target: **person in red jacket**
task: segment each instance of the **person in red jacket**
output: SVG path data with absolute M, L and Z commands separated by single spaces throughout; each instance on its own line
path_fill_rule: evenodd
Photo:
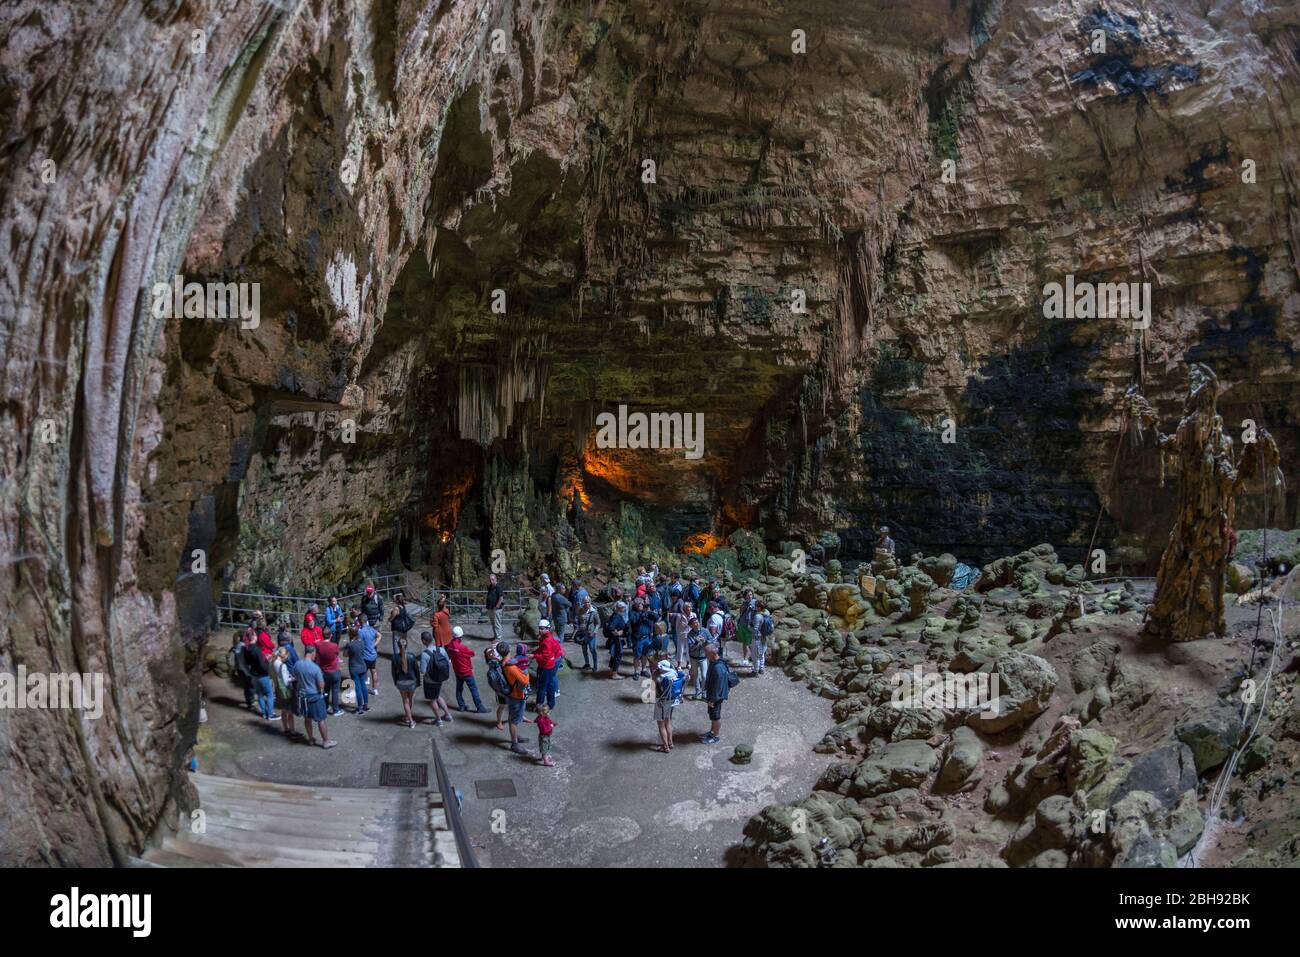
M 538 664 L 537 704 L 539 708 L 544 704 L 553 710 L 558 692 L 558 671 L 559 665 L 564 656 L 563 648 L 550 629 L 550 622 L 543 618 L 539 623 L 540 636 L 537 649 L 531 656 Z
M 474 650 L 463 643 L 463 629 L 457 626 L 452 629 L 452 639 L 446 650 L 451 660 L 452 670 L 456 680 L 456 693 L 457 711 L 467 711 L 463 698 L 464 687 L 469 688 L 477 713 L 487 713 L 488 709 L 482 703 L 474 675 L 472 659 L 476 654 Z
M 304 647 L 314 645 L 323 638 L 323 629 L 315 624 L 314 615 L 309 612 L 304 616 L 304 623 L 300 633 L 300 637 L 303 643 Z

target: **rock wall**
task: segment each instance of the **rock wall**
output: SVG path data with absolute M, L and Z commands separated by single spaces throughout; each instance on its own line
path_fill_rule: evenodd
M 297 587 L 342 581 L 386 550 L 467 570 L 502 546 L 515 567 L 548 554 L 556 500 L 580 476 L 589 495 L 672 507 L 681 533 L 749 524 L 775 540 L 833 527 L 848 533 L 887 520 L 902 545 L 942 546 L 974 561 L 1049 538 L 1067 551 L 1085 545 L 1102 498 L 1110 505 L 1101 540 L 1148 556 L 1164 542 L 1154 458 L 1130 457 L 1112 486 L 1117 397 L 1133 379 L 1172 416 L 1188 358 L 1211 363 L 1227 388 L 1219 404 L 1229 422 L 1253 413 L 1277 436 L 1285 462 L 1298 461 L 1295 387 L 1300 223 L 1295 190 L 1299 15 L 1285 2 L 1095 6 L 1064 2 L 912 3 L 905 18 L 889 3 L 736 3 L 155 0 L 95 5 L 19 1 L 0 13 L 4 73 L 0 309 L 4 325 L 3 617 L 0 669 L 104 671 L 110 699 L 99 722 L 50 711 L 0 711 L 0 821 L 6 862 L 107 863 L 132 852 L 179 794 L 174 773 L 194 730 L 196 652 L 218 591 L 233 584 Z M 1044 320 L 1041 289 L 1069 272 L 1081 279 L 1152 282 L 1156 310 L 1142 339 L 1111 320 Z M 706 414 L 705 455 L 593 448 L 594 416 L 615 406 Z M 150 290 L 180 273 L 187 281 L 258 284 L 260 323 L 157 317 Z M 958 426 L 954 445 L 937 438 L 945 416 Z

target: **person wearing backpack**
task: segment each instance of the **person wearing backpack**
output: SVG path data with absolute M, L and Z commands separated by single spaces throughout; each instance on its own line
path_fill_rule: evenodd
M 324 611 L 324 615 L 327 626 L 334 635 L 336 641 L 340 640 L 343 634 L 346 619 L 345 611 L 338 601 L 337 596 L 331 596 Z
M 685 673 L 677 670 L 668 659 L 658 661 L 655 682 L 655 716 L 661 745 L 656 750 L 666 754 L 673 749 L 672 713 L 674 708 L 681 702 L 681 695 L 685 679 Z
M 488 671 L 488 684 L 496 696 L 496 716 L 495 731 L 506 731 L 503 721 L 506 715 L 510 690 L 509 683 L 504 674 L 503 660 L 509 653 L 508 643 L 502 641 L 493 646 L 489 646 L 485 653 Z
M 423 692 L 433 711 L 435 727 L 453 720 L 446 703 L 442 698 L 441 691 L 443 683 L 450 678 L 451 670 L 451 662 L 446 650 L 436 644 L 433 635 L 426 630 L 421 636 L 424 649 L 417 664 L 417 672 L 423 676 Z M 408 718 L 409 716 L 409 697 L 404 693 L 404 700 L 408 700 Z M 414 721 L 409 725 L 414 728 Z
M 740 682 L 723 659 L 716 644 L 710 642 L 705 650 L 708 661 L 708 672 L 705 684 L 705 696 L 708 703 L 708 716 L 711 722 L 711 729 L 700 739 L 705 743 L 714 744 L 720 741 L 721 720 L 723 703 L 728 699 L 730 690 Z
M 512 752 L 525 755 L 529 753 L 520 740 L 520 726 L 525 720 L 524 713 L 529 687 L 526 647 L 521 643 L 516 650 L 516 656 L 504 665 L 504 675 L 509 687 L 508 702 L 509 711 L 508 716 Z
M 406 637 L 408 632 L 415 626 L 415 621 L 406 606 L 404 596 L 401 592 L 394 594 L 394 606 L 389 613 L 388 620 L 391 630 L 392 647 L 395 655 L 400 637 Z
M 361 606 L 364 615 L 371 626 L 375 627 L 383 618 L 383 599 L 376 591 L 375 587 L 372 582 L 366 586 L 364 599 Z
M 772 614 L 767 608 L 765 602 L 759 601 L 756 606 L 756 613 L 753 646 L 753 667 L 755 675 L 762 675 L 765 670 L 765 664 L 768 641 L 774 631 L 774 622 Z

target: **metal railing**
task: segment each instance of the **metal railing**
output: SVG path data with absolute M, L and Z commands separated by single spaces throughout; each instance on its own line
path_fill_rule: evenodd
M 432 613 L 439 595 L 446 595 L 448 607 L 452 614 L 453 620 L 471 624 L 487 623 L 490 619 L 488 611 L 485 606 L 487 589 L 460 589 L 442 588 L 436 584 L 421 597 L 426 610 Z M 503 621 L 517 618 L 523 609 L 525 600 L 524 589 L 507 589 L 502 592 L 505 600 L 502 610 Z
M 251 618 L 253 613 L 260 610 L 266 615 L 268 625 L 272 624 L 281 616 L 287 616 L 292 623 L 299 622 L 313 604 L 318 605 L 322 613 L 328 602 L 329 595 L 313 597 L 240 592 L 223 592 L 218 607 L 218 625 L 246 624 Z M 386 599 L 399 592 L 407 593 L 405 573 L 378 576 L 366 580 L 374 584 L 377 593 Z M 364 590 L 353 593 L 337 596 L 342 607 L 347 608 L 364 598 Z
M 476 868 L 480 867 L 467 831 L 460 813 L 460 797 L 451 784 L 437 744 L 436 736 L 430 736 L 436 781 L 439 789 L 446 818 L 454 837 L 461 866 L 465 868 Z

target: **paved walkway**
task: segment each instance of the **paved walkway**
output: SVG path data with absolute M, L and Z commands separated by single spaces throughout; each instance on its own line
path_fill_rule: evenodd
M 744 677 L 725 707 L 721 745 L 705 745 L 698 738 L 708 727 L 705 703 L 686 700 L 676 711 L 674 752 L 658 754 L 653 705 L 642 702 L 640 680 L 614 681 L 567 668 L 560 670 L 560 697 L 555 708 L 554 769 L 508 751 L 508 733 L 493 730 L 494 714 L 454 713 L 457 720 L 436 730 L 427 720 L 412 731 L 397 723 L 402 709 L 385 660 L 381 661 L 380 694 L 370 715 L 329 719 L 329 729 L 341 746 L 329 751 L 289 742 L 275 728 L 243 709 L 240 692 L 222 679 L 209 677 L 209 721 L 200 735 L 199 769 L 213 773 L 298 784 L 374 786 L 383 761 L 429 761 L 429 736 L 435 734 L 453 785 L 463 793 L 463 816 L 483 866 L 722 866 L 729 849 L 741 841 L 744 822 L 765 805 L 805 797 L 830 758 L 811 751 L 831 724 L 830 704 L 773 668 L 762 678 Z M 475 626 L 468 630 L 481 694 L 494 713 L 495 699 L 487 685 L 482 655 L 487 629 Z M 754 745 L 753 762 L 740 767 L 729 760 L 735 743 Z M 581 666 L 579 646 L 566 642 L 569 662 Z M 536 753 L 536 731 L 525 724 L 525 743 Z M 417 717 L 428 718 L 430 709 L 417 692 Z M 446 683 L 443 694 L 454 708 L 454 682 Z

